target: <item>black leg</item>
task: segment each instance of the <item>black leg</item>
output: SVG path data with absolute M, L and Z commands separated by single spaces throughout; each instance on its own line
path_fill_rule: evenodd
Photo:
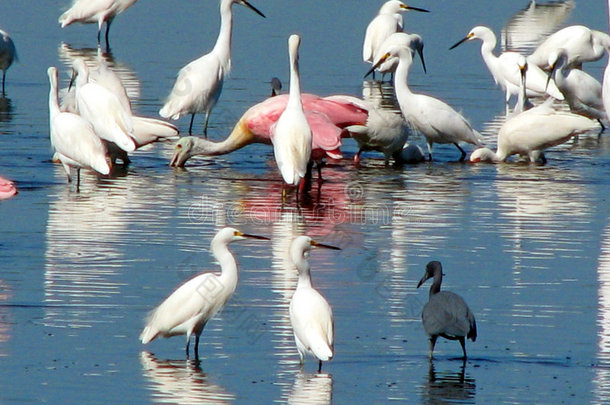
M 80 192 L 80 188 L 79 190 L 80 184 L 80 168 L 77 168 L 77 179 L 76 188 L 76 192 Z
M 322 362 L 320 359 L 319 362 L 318 373 L 322 372 L 321 371 L 322 366 Z
M 460 162 L 464 161 L 464 160 L 466 156 L 466 152 L 457 144 L 459 143 L 454 143 L 455 146 L 460 150 L 461 154 L 461 156 L 459 160 Z
M 5 80 L 6 72 L 7 71 L 3 70 L 2 83 L 2 96 L 6 95 L 5 94 Z
M 191 116 L 191 118 L 189 128 L 189 132 L 188 130 L 189 135 L 192 135 L 192 128 L 195 115 L 194 112 Z
M 109 34 L 110 26 L 112 22 L 112 19 L 111 19 L 107 21 L 106 22 L 106 27 L 105 36 L 106 46 L 108 50 L 110 48 L 109 41 Z
M 204 125 L 203 134 L 206 139 L 207 137 L 207 132 L 209 117 L 210 113 L 208 112 L 210 111 L 206 112 L 206 116 Z
M 197 360 L 199 360 L 198 348 L 199 344 L 199 340 L 200 336 L 197 334 L 195 337 L 195 348 L 194 346 L 195 358 Z
M 467 358 L 465 344 L 465 338 L 463 337 L 461 337 L 458 339 L 461 345 L 463 352 L 463 359 L 465 360 Z
M 433 353 L 436 341 L 438 337 L 439 336 L 431 336 L 429 340 L 430 342 L 430 347 L 429 358 L 432 359 L 433 355 Z
M 186 357 L 188 360 L 189 356 L 189 351 L 190 339 L 190 335 L 188 339 L 187 339 L 185 351 L 186 353 Z

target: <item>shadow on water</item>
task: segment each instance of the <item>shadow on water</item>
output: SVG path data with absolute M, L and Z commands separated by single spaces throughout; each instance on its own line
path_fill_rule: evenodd
M 296 375 L 295 380 L 287 400 L 288 404 L 296 405 L 300 404 L 309 405 L 323 405 L 332 403 L 333 383 L 333 379 L 332 374 L 324 373 L 304 373 L 301 371 Z
M 475 403 L 476 389 L 476 384 L 475 379 L 466 374 L 466 362 L 462 362 L 458 371 L 452 370 L 447 370 L 437 371 L 434 361 L 430 361 L 429 366 L 428 373 L 422 385 L 421 389 L 422 403 L 433 404 L 439 404 L 459 402 L 462 403 Z

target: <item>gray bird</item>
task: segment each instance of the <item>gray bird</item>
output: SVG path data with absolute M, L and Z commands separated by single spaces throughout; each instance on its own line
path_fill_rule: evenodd
M 430 336 L 430 358 L 432 358 L 436 340 L 440 336 L 450 340 L 458 340 L 462 346 L 463 354 L 463 358 L 466 359 L 465 339 L 468 338 L 475 342 L 477 335 L 477 331 L 475 317 L 462 297 L 450 291 L 441 291 L 442 275 L 442 264 L 438 261 L 430 261 L 426 267 L 426 272 L 416 287 L 419 288 L 427 279 L 435 278 L 429 292 L 429 301 L 425 305 L 422 312 L 422 320 L 425 332 Z

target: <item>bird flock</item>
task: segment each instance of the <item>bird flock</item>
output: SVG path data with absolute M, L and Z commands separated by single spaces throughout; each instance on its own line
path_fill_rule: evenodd
M 395 0 L 386 1 L 364 31 L 362 59 L 371 66 L 365 76 L 390 75 L 400 113 L 384 109 L 370 101 L 348 95 L 321 96 L 302 92 L 299 70 L 299 45 L 305 39 L 293 33 L 288 39 L 290 78 L 288 94 L 280 94 L 282 84 L 274 77 L 271 96 L 246 111 L 225 140 L 217 142 L 206 139 L 211 112 L 220 99 L 224 81 L 231 69 L 231 48 L 234 5 L 243 5 L 265 19 L 265 15 L 246 0 L 220 0 L 220 31 L 211 51 L 182 67 L 158 115 L 171 121 L 190 114 L 189 135 L 177 139 L 170 166 L 183 166 L 193 156 L 214 156 L 229 153 L 255 142 L 272 145 L 277 168 L 286 187 L 295 189 L 297 197 L 309 189 L 313 164 L 321 170 L 324 159 L 342 159 L 341 146 L 344 138 L 353 138 L 360 147 L 353 160 L 358 165 L 363 151 L 380 151 L 387 161 L 425 161 L 423 149 L 406 142 L 412 133 L 420 133 L 427 141 L 427 160 L 433 161 L 433 144 L 454 144 L 460 153 L 459 161 L 466 160 L 465 142 L 477 148 L 470 154 L 470 162 L 503 162 L 513 155 L 525 156 L 530 162 L 545 161 L 544 151 L 582 133 L 607 125 L 610 101 L 610 64 L 601 83 L 583 70 L 583 63 L 598 60 L 610 51 L 610 35 L 581 25 L 568 26 L 551 35 L 529 56 L 511 50 L 494 55 L 497 39 L 490 27 L 475 26 L 450 49 L 475 40 L 481 40 L 481 56 L 496 84 L 504 91 L 508 117 L 497 134 L 497 151 L 485 147 L 482 135 L 459 112 L 441 99 L 412 91 L 409 85 L 409 72 L 417 53 L 425 73 L 424 42 L 422 35 L 404 32 L 404 11 L 430 12 Z M 106 177 L 118 162 L 129 164 L 129 153 L 149 143 L 178 137 L 178 128 L 165 120 L 134 115 L 126 90 L 117 74 L 101 59 L 92 65 L 77 57 L 72 64 L 73 76 L 68 89 L 60 93 L 57 67 L 48 67 L 50 138 L 56 160 L 62 164 L 70 183 L 73 169 L 89 168 Z M 262 236 L 246 234 L 234 228 L 222 228 L 213 238 L 210 248 L 221 269 L 220 274 L 205 272 L 184 282 L 152 311 L 139 338 L 144 345 L 159 337 L 186 335 L 186 353 L 188 357 L 190 337 L 195 336 L 194 354 L 198 357 L 199 338 L 206 324 L 230 299 L 238 285 L 238 264 L 228 246 L 232 242 L 248 239 L 269 240 Z M 334 357 L 334 320 L 331 306 L 313 285 L 308 257 L 312 248 L 340 249 L 300 235 L 291 242 L 290 257 L 299 277 L 288 311 L 301 364 L 307 354 L 316 358 L 320 366 Z M 466 359 L 465 340 L 478 338 L 475 317 L 461 296 L 441 289 L 443 271 L 439 261 L 431 261 L 417 286 L 434 279 L 421 318 L 430 342 L 430 358 L 438 337 L 459 341 Z M 136 0 L 78 0 L 58 18 L 62 27 L 77 23 L 98 23 L 97 43 L 106 24 L 105 41 L 108 48 L 110 26 L 117 16 L 135 4 Z M 6 71 L 17 58 L 15 46 L 7 32 L 0 30 L 0 64 L 4 96 Z M 0 198 L 10 198 L 18 192 L 12 182 L 0 177 Z M 204 112 L 203 138 L 192 136 L 194 117 Z M 508 105 L 516 97 L 512 110 Z

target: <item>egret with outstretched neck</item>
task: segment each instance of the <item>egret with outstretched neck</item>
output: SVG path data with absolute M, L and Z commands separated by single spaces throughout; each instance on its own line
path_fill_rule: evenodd
M 303 365 L 305 354 L 312 355 L 319 360 L 318 372 L 321 371 L 322 361 L 330 361 L 334 355 L 334 324 L 332 310 L 325 298 L 312 286 L 309 261 L 308 259 L 310 250 L 314 247 L 320 247 L 330 249 L 341 250 L 337 247 L 320 243 L 307 236 L 299 236 L 293 240 L 290 246 L 290 257 L 298 271 L 298 277 L 297 286 L 289 306 L 290 319 L 300 359 L 300 364 Z
M 189 63 L 180 70 L 172 90 L 165 103 L 158 113 L 163 117 L 177 120 L 183 115 L 190 114 L 191 118 L 188 133 L 192 134 L 193 119 L 197 113 L 205 112 L 205 119 L 203 133 L 206 138 L 210 113 L 218 101 L 223 87 L 224 77 L 228 75 L 231 69 L 231 46 L 233 19 L 232 4 L 240 4 L 249 8 L 261 16 L 266 17 L 246 0 L 221 0 L 220 6 L 221 24 L 216 43 L 212 51 Z
M 146 326 L 140 335 L 141 343 L 146 344 L 160 336 L 166 338 L 178 335 L 186 335 L 186 355 L 189 356 L 189 345 L 191 336 L 195 334 L 195 344 L 194 349 L 195 359 L 199 358 L 198 349 L 200 336 L 206 324 L 217 312 L 221 310 L 234 293 L 238 280 L 238 264 L 228 245 L 233 242 L 249 238 L 265 240 L 270 240 L 261 236 L 246 234 L 234 228 L 226 227 L 217 232 L 211 243 L 212 254 L 219 263 L 221 268 L 221 274 L 216 274 L 209 272 L 200 274 L 186 281 L 173 292 L 157 307 L 150 313 Z

